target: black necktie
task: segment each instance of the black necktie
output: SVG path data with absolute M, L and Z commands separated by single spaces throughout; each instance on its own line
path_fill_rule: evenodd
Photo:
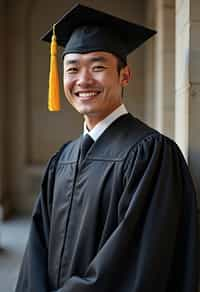
M 87 153 L 89 149 L 94 142 L 94 141 L 87 133 L 85 136 L 84 134 L 82 141 L 80 151 L 80 160 L 78 161 L 82 162 L 84 160 L 85 156 Z

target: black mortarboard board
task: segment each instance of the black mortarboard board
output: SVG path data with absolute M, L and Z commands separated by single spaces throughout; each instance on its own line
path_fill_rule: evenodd
M 126 63 L 126 56 L 141 45 L 148 39 L 156 33 L 155 31 L 145 27 L 122 19 L 86 6 L 79 4 L 77 4 L 60 19 L 54 25 L 47 33 L 43 35 L 41 39 L 52 44 L 51 49 L 51 64 L 49 88 L 50 88 L 49 92 L 51 92 L 49 96 L 56 95 L 55 92 L 59 93 L 58 86 L 58 74 L 56 73 L 57 69 L 56 70 L 57 65 L 55 60 L 56 50 L 56 41 L 59 46 L 64 47 L 64 54 L 71 53 L 86 53 L 94 51 L 104 51 L 109 52 L 121 58 Z M 52 111 L 54 106 L 49 106 Z M 51 96 L 48 100 L 52 100 Z M 60 106 L 56 106 L 57 110 Z
M 155 31 L 140 25 L 126 21 L 122 19 L 86 6 L 79 4 L 77 4 L 60 19 L 55 24 L 55 32 L 58 45 L 65 48 L 65 53 L 83 53 L 100 50 L 110 52 L 115 54 L 125 60 L 126 56 L 133 51 L 156 33 Z M 41 39 L 50 43 L 52 38 L 53 29 L 50 29 Z

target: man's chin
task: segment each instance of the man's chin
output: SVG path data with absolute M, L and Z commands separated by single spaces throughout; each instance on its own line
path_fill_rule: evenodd
M 76 110 L 82 115 L 95 115 L 95 113 L 94 109 L 84 108 L 80 108 Z

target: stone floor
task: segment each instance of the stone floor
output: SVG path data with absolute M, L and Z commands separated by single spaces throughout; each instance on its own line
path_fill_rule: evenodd
M 16 218 L 0 224 L 0 292 L 13 292 L 15 289 L 16 282 L 24 251 L 26 243 L 28 236 L 30 221 L 28 218 Z

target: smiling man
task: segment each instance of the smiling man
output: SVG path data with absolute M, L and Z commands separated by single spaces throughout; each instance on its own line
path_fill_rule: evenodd
M 33 213 L 30 235 L 18 280 L 16 292 L 167 292 L 197 292 L 197 220 L 195 192 L 187 166 L 181 153 L 175 143 L 132 116 L 123 104 L 123 88 L 129 83 L 131 76 L 130 68 L 127 64 L 127 56 L 156 32 L 143 27 L 78 4 L 56 24 L 56 33 L 58 44 L 64 46 L 63 59 L 63 78 L 65 95 L 70 104 L 84 117 L 84 133 L 76 140 L 66 143 L 50 160 L 45 173 L 38 198 Z M 52 34 L 52 30 L 44 36 L 44 40 L 50 42 Z

